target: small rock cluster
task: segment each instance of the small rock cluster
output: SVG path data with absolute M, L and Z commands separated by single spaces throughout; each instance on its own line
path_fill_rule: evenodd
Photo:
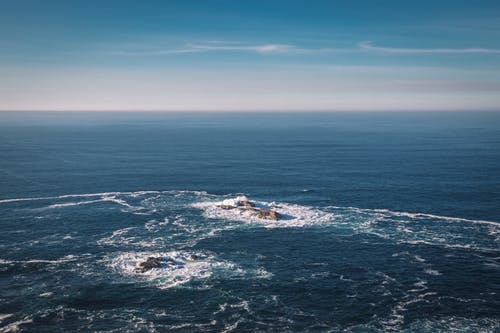
M 235 205 L 228 205 L 222 204 L 217 206 L 220 208 L 226 210 L 231 210 L 236 209 L 243 212 L 249 212 L 251 216 L 263 219 L 274 220 L 279 220 L 283 218 L 282 215 L 275 211 L 270 209 L 256 207 L 256 203 L 251 201 L 245 200 L 240 200 L 235 203 Z M 158 257 L 150 256 L 144 261 L 139 263 L 137 267 L 135 268 L 135 272 L 140 273 L 144 273 L 156 268 L 176 267 L 184 265 L 181 261 L 180 263 L 165 257 Z M 198 260 L 198 256 L 193 254 L 189 256 L 189 260 Z
M 139 263 L 138 267 L 135 268 L 135 272 L 140 273 L 144 273 L 155 268 L 168 267 L 182 266 L 182 264 L 169 259 L 169 258 L 160 257 L 156 257 L 150 256 L 144 261 L 140 263 Z M 194 260 L 199 259 L 197 255 L 192 254 L 189 257 L 190 260 Z
M 237 201 L 235 205 L 218 205 L 219 208 L 226 210 L 230 210 L 237 209 L 241 211 L 250 212 L 252 216 L 264 219 L 275 220 L 279 220 L 283 217 L 279 213 L 273 210 L 269 209 L 261 208 L 257 208 L 254 202 L 250 201 L 243 200 Z

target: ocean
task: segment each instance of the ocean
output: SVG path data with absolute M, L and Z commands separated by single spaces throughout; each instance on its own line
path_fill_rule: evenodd
M 500 332 L 500 112 L 299 112 L 293 113 L 159 112 L 0 112 L 0 332 L 390 332 Z M 223 209 L 220 205 L 235 205 L 244 199 L 281 214 L 281 220 L 262 219 L 241 209 Z M 142 272 L 137 269 L 149 256 L 171 262 Z

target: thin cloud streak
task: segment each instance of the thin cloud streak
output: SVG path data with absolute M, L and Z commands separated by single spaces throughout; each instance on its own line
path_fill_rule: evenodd
M 147 50 L 113 52 L 124 55 L 160 55 L 179 54 L 192 53 L 225 51 L 230 52 L 250 52 L 264 54 L 291 53 L 297 53 L 305 51 L 295 46 L 287 44 L 268 44 L 248 45 L 244 45 L 233 43 L 220 43 L 208 42 L 210 43 L 198 44 L 187 44 L 185 47 L 176 49 L 165 49 Z
M 305 48 L 290 44 L 271 43 L 267 44 L 247 44 L 242 42 L 226 41 L 208 41 L 201 43 L 189 43 L 182 47 L 178 48 L 164 49 L 156 47 L 149 49 L 145 47 L 137 50 L 126 50 L 112 51 L 113 54 L 137 56 L 160 55 L 170 55 L 192 53 L 217 52 L 245 52 L 263 54 L 322 54 L 340 52 L 354 52 L 359 51 L 359 48 Z
M 370 41 L 364 41 L 359 43 L 357 47 L 351 48 L 307 48 L 289 44 L 269 43 L 271 44 L 256 44 L 252 45 L 241 42 L 227 41 L 208 41 L 201 43 L 191 43 L 179 48 L 165 49 L 156 47 L 148 49 L 147 47 L 141 48 L 137 50 L 122 50 L 110 52 L 113 54 L 135 56 L 172 55 L 194 53 L 217 52 L 247 52 L 251 53 L 275 55 L 284 54 L 325 54 L 345 52 L 372 52 L 413 55 L 414 54 L 500 54 L 500 49 L 478 48 L 464 48 L 460 49 L 452 48 L 409 48 L 387 47 L 378 46 Z
M 371 51 L 375 51 L 387 53 L 408 54 L 500 54 L 500 49 L 476 48 L 464 48 L 460 49 L 448 48 L 403 48 L 387 47 L 375 46 L 373 42 L 367 41 L 359 43 L 360 49 Z
M 261 53 L 288 53 L 302 50 L 292 45 L 284 44 L 265 44 L 261 45 L 249 46 L 240 45 L 242 46 L 234 45 L 191 45 L 192 50 L 205 51 L 247 51 Z

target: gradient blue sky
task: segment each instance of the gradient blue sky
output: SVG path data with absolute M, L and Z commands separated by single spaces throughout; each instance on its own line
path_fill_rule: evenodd
M 47 0 L 43 1 L 5 0 L 0 3 L 0 110 L 462 110 L 500 110 L 500 1 L 438 1 L 377 1 L 373 0 L 327 1 L 208 1 L 137 1 Z

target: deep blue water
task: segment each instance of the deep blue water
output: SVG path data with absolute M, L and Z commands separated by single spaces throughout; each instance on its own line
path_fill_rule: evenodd
M 500 112 L 330 113 L 115 113 L 1 112 L 0 123 L 0 332 L 59 332 L 84 331 L 115 332 L 267 331 L 278 332 L 370 332 L 389 331 L 428 332 L 494 332 L 500 329 Z M 281 221 L 265 221 L 217 208 L 219 202 L 235 200 L 239 195 L 273 208 L 288 217 Z M 153 254 L 175 260 L 175 267 L 161 268 L 143 274 L 133 271 L 140 262 Z

